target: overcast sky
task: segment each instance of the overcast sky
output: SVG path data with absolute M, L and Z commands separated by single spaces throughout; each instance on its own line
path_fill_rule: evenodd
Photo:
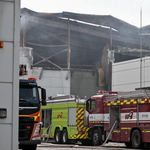
M 103 15 L 110 15 L 129 23 L 138 27 L 140 27 L 140 11 L 142 7 L 142 26 L 149 25 L 150 25 L 150 0 L 21 0 L 21 8 L 23 8 L 25 7 L 34 11 L 38 12 L 53 13 L 57 13 L 65 11 L 69 12 L 86 14 Z

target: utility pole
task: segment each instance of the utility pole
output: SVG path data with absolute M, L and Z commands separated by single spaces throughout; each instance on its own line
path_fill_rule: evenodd
M 70 57 L 71 53 L 70 44 L 70 22 L 68 17 L 68 50 L 67 63 L 67 68 L 70 69 Z
M 109 64 L 108 65 L 109 65 L 109 82 L 108 82 L 108 89 L 110 91 L 112 90 L 112 62 L 109 60 Z M 109 48 L 111 49 L 109 51 L 111 52 L 112 51 L 112 28 L 110 27 L 110 47 Z M 110 58 L 109 58 L 110 59 Z
M 142 86 L 142 9 L 141 7 L 140 16 L 140 89 Z

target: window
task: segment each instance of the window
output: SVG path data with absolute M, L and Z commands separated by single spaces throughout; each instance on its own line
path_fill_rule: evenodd
M 88 99 L 86 103 L 86 109 L 88 112 L 92 110 L 95 110 L 96 106 L 95 107 L 96 101 L 92 99 Z
M 19 90 L 19 99 L 21 103 L 29 102 L 28 103 L 30 102 L 31 103 L 39 103 L 39 99 L 38 92 L 36 87 L 20 87 Z
M 89 106 L 91 106 L 90 110 L 94 110 L 95 108 L 95 100 L 91 100 L 91 105 Z

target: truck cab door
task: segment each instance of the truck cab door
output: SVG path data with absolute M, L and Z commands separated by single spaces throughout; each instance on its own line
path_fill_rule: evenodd
M 97 98 L 93 99 L 95 98 L 91 99 L 90 98 L 87 102 L 86 107 L 86 109 L 89 113 L 89 125 L 90 127 L 94 125 L 99 124 L 99 125 L 102 124 L 103 120 L 103 107 L 101 99 Z
M 95 106 L 96 100 L 94 99 L 88 99 L 86 103 L 86 109 L 90 114 L 93 113 L 94 109 L 95 111 Z

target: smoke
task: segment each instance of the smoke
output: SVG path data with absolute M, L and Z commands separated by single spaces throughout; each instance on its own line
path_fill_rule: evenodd
M 131 25 L 121 20 L 111 16 L 106 16 L 90 15 L 69 13 L 65 12 L 60 14 L 46 14 L 38 13 L 31 11 L 27 9 L 22 9 L 21 14 L 21 37 L 22 45 L 25 46 L 32 47 L 34 50 L 34 63 L 41 67 L 47 67 L 57 69 L 56 64 L 62 68 L 67 68 L 67 51 L 68 47 L 69 35 L 68 29 L 70 28 L 70 42 L 71 56 L 70 58 L 71 68 L 78 69 L 93 69 L 98 62 L 101 62 L 101 58 L 103 49 L 107 44 L 114 46 L 118 46 L 132 48 L 139 48 L 140 43 L 139 28 Z M 130 56 L 123 56 L 120 52 L 120 55 L 115 58 L 116 61 L 120 61 L 126 59 L 130 59 Z M 149 43 L 144 39 L 143 44 L 144 42 L 145 49 L 149 48 Z M 47 59 L 50 61 L 44 61 L 38 64 L 36 63 L 42 60 Z

